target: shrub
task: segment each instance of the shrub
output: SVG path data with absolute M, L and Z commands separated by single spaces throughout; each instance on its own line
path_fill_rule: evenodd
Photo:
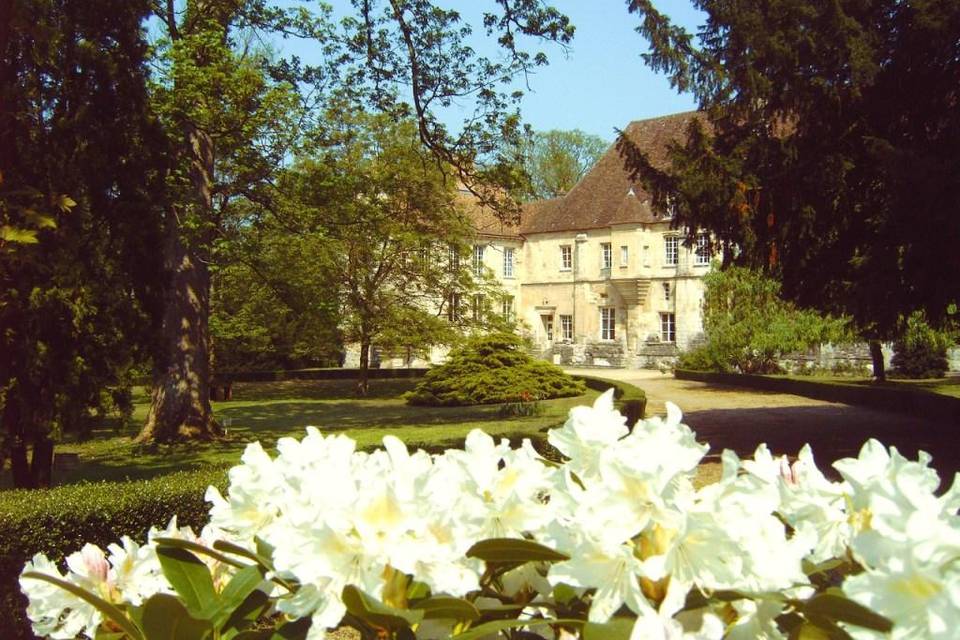
M 176 473 L 149 480 L 79 484 L 44 490 L 14 490 L 0 493 L 0 618 L 3 622 L 5 638 L 34 638 L 25 615 L 26 600 L 20 592 L 18 577 L 24 563 L 39 551 L 57 562 L 89 542 L 104 547 L 125 535 L 141 540 L 152 525 L 163 526 L 175 513 L 181 526 L 189 525 L 198 530 L 207 522 L 209 508 L 203 499 L 206 487 L 212 484 L 224 487 L 228 483 L 224 469 Z
M 949 336 L 930 327 L 921 313 L 915 313 L 908 319 L 902 336 L 894 344 L 893 368 L 896 375 L 908 378 L 942 378 L 948 368 L 946 353 L 951 343 Z
M 741 267 L 731 267 L 723 270 L 715 269 L 706 276 L 703 313 L 706 344 L 682 355 L 679 364 L 681 368 L 706 371 L 766 374 L 782 372 L 778 360 L 786 353 L 805 350 L 821 342 L 844 342 L 851 339 L 844 320 L 821 316 L 817 313 L 798 309 L 780 297 L 780 283 L 762 273 Z
M 526 398 L 546 399 L 575 396 L 585 393 L 584 385 L 550 363 L 536 360 L 524 351 L 522 339 L 512 334 L 497 333 L 469 339 L 463 346 L 452 351 L 447 362 L 428 371 L 416 388 L 405 396 L 409 404 L 432 406 L 455 406 L 517 402 L 522 402 Z

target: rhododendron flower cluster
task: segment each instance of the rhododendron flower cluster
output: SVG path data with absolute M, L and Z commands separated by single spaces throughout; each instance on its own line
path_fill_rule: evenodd
M 197 536 L 173 523 L 165 530 L 151 530 L 143 547 L 127 538 L 103 551 L 91 544 L 67 558 L 65 573 L 40 553 L 27 564 L 20 579 L 36 634 L 67 639 L 108 630 L 142 640 L 160 637 L 154 613 L 161 607 L 199 638 L 232 637 L 255 625 L 285 626 L 283 637 L 323 638 L 326 630 L 347 623 L 369 637 L 480 638 L 519 629 L 548 638 L 581 636 L 644 639 L 786 638 L 804 631 L 829 637 L 949 638 L 960 625 L 960 482 L 938 496 L 939 479 L 925 453 L 913 462 L 871 439 L 857 457 L 833 464 L 841 479 L 832 482 L 817 468 L 809 446 L 792 460 L 775 456 L 762 444 L 748 461 L 723 451 L 721 480 L 698 488 L 692 480 L 708 449 L 682 421 L 680 409 L 668 403 L 666 416 L 642 420 L 629 430 L 608 391 L 590 407 L 575 407 L 562 427 L 549 431 L 547 441 L 563 456 L 563 463 L 547 461 L 526 440 L 517 448 L 475 429 L 461 448 L 430 456 L 388 435 L 373 453 L 357 451 L 351 439 L 309 428 L 304 439 L 282 438 L 272 458 L 257 442 L 248 446 L 239 465 L 230 471 L 227 495 L 209 488 L 210 524 Z

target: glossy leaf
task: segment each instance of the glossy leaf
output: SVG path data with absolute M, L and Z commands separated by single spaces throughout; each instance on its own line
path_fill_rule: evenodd
M 538 543 L 527 540 L 508 538 L 496 538 L 482 541 L 475 544 L 466 552 L 467 557 L 481 559 L 489 563 L 523 563 L 531 561 L 562 561 L 570 558 L 566 555 Z
M 424 611 L 395 609 L 380 602 L 352 585 L 348 585 L 343 589 L 342 600 L 348 612 L 366 623 L 378 628 L 392 630 L 398 630 L 420 622 L 424 616 Z
M 74 584 L 53 576 L 32 571 L 22 573 L 23 578 L 35 579 L 45 581 L 55 585 L 84 600 L 96 608 L 107 618 L 115 623 L 134 640 L 142 640 L 144 636 L 140 630 L 118 607 Z
M 174 596 L 169 594 L 158 593 L 151 597 L 145 604 L 143 608 L 142 619 L 143 628 L 146 640 L 202 640 L 210 635 L 212 627 L 209 621 L 195 618 L 190 614 L 181 601 Z
M 264 579 L 259 567 L 250 566 L 237 572 L 223 590 L 214 609 L 203 617 L 212 620 L 215 627 L 219 629 L 231 616 L 235 610 L 241 606 L 250 594 L 254 592 Z
M 162 537 L 154 539 L 157 545 L 182 549 L 194 553 L 205 555 L 225 564 L 239 568 L 245 568 L 253 565 L 242 563 L 215 550 L 200 544 L 186 540 L 175 538 L 168 538 Z M 214 547 L 217 547 L 215 542 Z
M 583 640 L 629 640 L 636 620 L 632 618 L 619 618 L 615 617 L 606 623 L 586 623 L 583 628 L 582 636 Z
M 213 611 L 218 599 L 209 570 L 203 562 L 187 550 L 177 547 L 158 545 L 157 554 L 164 575 L 181 598 L 186 608 L 192 615 L 201 616 Z
M 488 622 L 471 628 L 463 633 L 451 636 L 451 639 L 462 640 L 478 640 L 486 636 L 495 634 L 501 631 L 523 627 L 531 627 L 547 625 L 560 625 L 578 627 L 584 625 L 584 621 L 575 619 L 544 619 L 522 620 L 510 619 L 512 620 L 500 620 Z
M 474 604 L 463 599 L 444 596 L 439 596 L 420 601 L 413 605 L 415 609 L 423 611 L 425 619 L 450 619 L 460 621 L 477 621 L 480 617 L 480 612 Z
M 821 616 L 881 632 L 889 632 L 893 627 L 892 621 L 845 597 L 831 593 L 823 593 L 815 596 L 805 603 L 803 610 L 807 616 Z

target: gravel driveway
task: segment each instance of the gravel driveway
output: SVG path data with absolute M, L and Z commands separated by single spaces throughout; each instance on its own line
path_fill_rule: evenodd
M 665 401 L 672 401 L 683 410 L 686 423 L 698 433 L 698 439 L 711 445 L 710 457 L 718 456 L 723 448 L 731 448 L 741 455 L 750 455 L 759 443 L 766 442 L 773 452 L 794 455 L 803 444 L 809 442 L 813 448 L 818 464 L 824 471 L 832 460 L 856 455 L 865 440 L 873 436 L 888 446 L 895 446 L 906 456 L 915 459 L 918 449 L 933 454 L 934 465 L 949 484 L 955 472 L 960 471 L 960 439 L 957 432 L 959 425 L 940 423 L 909 415 L 875 410 L 859 406 L 827 402 L 794 395 L 676 379 L 656 371 L 616 369 L 578 369 L 568 368 L 567 372 L 598 376 L 627 381 L 643 389 L 648 397 L 647 415 L 663 414 Z

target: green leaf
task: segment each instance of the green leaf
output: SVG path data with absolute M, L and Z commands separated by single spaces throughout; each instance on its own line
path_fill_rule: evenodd
M 413 580 L 408 586 L 406 595 L 409 602 L 429 597 L 431 592 L 429 585 L 419 581 Z
M 422 610 L 424 614 L 424 619 L 450 619 L 460 621 L 477 621 L 480 617 L 480 612 L 474 604 L 463 599 L 445 596 L 439 596 L 417 602 L 413 607 L 416 610 Z
M 122 632 L 105 631 L 101 628 L 95 632 L 94 640 L 123 640 L 128 635 L 121 631 Z
M 792 629 L 787 640 L 832 640 L 831 633 L 809 622 L 805 622 Z
M 167 538 L 161 537 L 154 540 L 157 545 L 182 549 L 191 552 L 205 555 L 225 564 L 242 569 L 253 565 L 242 563 L 234 559 L 198 543 L 176 538 Z M 216 542 L 213 546 L 216 547 Z
M 565 583 L 559 583 L 554 586 L 553 594 L 554 599 L 560 604 L 565 605 L 577 597 L 577 590 L 573 587 Z
M 614 617 L 609 622 L 601 624 L 588 622 L 584 625 L 582 636 L 583 640 L 629 640 L 635 623 L 637 619 L 631 618 Z
M 0 227 L 0 240 L 24 244 L 34 244 L 38 242 L 36 230 L 24 229 L 5 225 Z
M 218 599 L 209 570 L 203 562 L 187 550 L 177 547 L 161 545 L 157 547 L 157 553 L 164 575 L 182 599 L 191 615 L 202 616 L 207 612 L 212 611 Z
M 342 600 L 348 612 L 367 623 L 378 628 L 392 630 L 398 630 L 420 622 L 424 616 L 424 611 L 395 609 L 380 602 L 352 585 L 347 585 L 342 591 Z
M 62 212 L 66 213 L 70 211 L 77 203 L 73 199 L 66 195 L 60 195 L 57 199 L 56 203 L 58 207 Z
M 258 539 L 258 552 L 253 552 L 241 546 L 222 540 L 218 540 L 213 543 L 214 549 L 247 558 L 255 562 L 268 570 L 272 570 L 273 566 L 270 560 L 270 555 L 264 555 L 259 552 L 260 543 Z
M 215 603 L 214 609 L 206 613 L 202 618 L 212 620 L 215 627 L 219 629 L 231 616 L 236 609 L 241 606 L 250 594 L 254 592 L 264 580 L 260 567 L 249 566 L 235 574 L 220 595 L 219 601 Z
M 140 629 L 116 606 L 76 585 L 56 577 L 32 571 L 22 573 L 23 578 L 42 580 L 55 585 L 84 600 L 100 611 L 104 616 L 117 624 L 127 635 L 136 640 L 143 640 L 143 635 Z
M 451 636 L 451 639 L 462 640 L 478 640 L 488 635 L 492 635 L 504 630 L 513 629 L 521 627 L 530 627 L 546 625 L 558 625 L 579 627 L 584 625 L 584 621 L 575 619 L 546 619 L 518 620 L 512 619 L 510 620 L 500 620 L 488 622 L 471 628 L 463 633 Z
M 245 631 L 235 636 L 233 640 L 305 640 L 313 621 L 309 618 L 302 618 L 293 621 L 287 622 L 282 625 L 277 629 L 272 629 L 249 631 Z
M 489 563 L 523 563 L 531 561 L 562 561 L 570 558 L 566 555 L 538 543 L 523 539 L 503 538 L 497 538 L 481 541 L 473 545 L 466 553 L 467 557 L 481 559 Z
M 144 604 L 142 618 L 146 640 L 201 640 L 209 635 L 212 630 L 210 622 L 192 617 L 181 601 L 174 596 L 169 594 L 158 593 L 153 596 Z
M 889 632 L 893 627 L 892 621 L 853 601 L 848 598 L 830 593 L 826 593 L 814 596 L 803 605 L 803 613 L 808 616 L 821 616 L 881 632 Z
M 251 593 L 238 607 L 234 609 L 227 621 L 221 628 L 221 637 L 225 640 L 229 640 L 250 627 L 268 610 L 272 603 L 269 596 L 262 591 L 257 590 Z

